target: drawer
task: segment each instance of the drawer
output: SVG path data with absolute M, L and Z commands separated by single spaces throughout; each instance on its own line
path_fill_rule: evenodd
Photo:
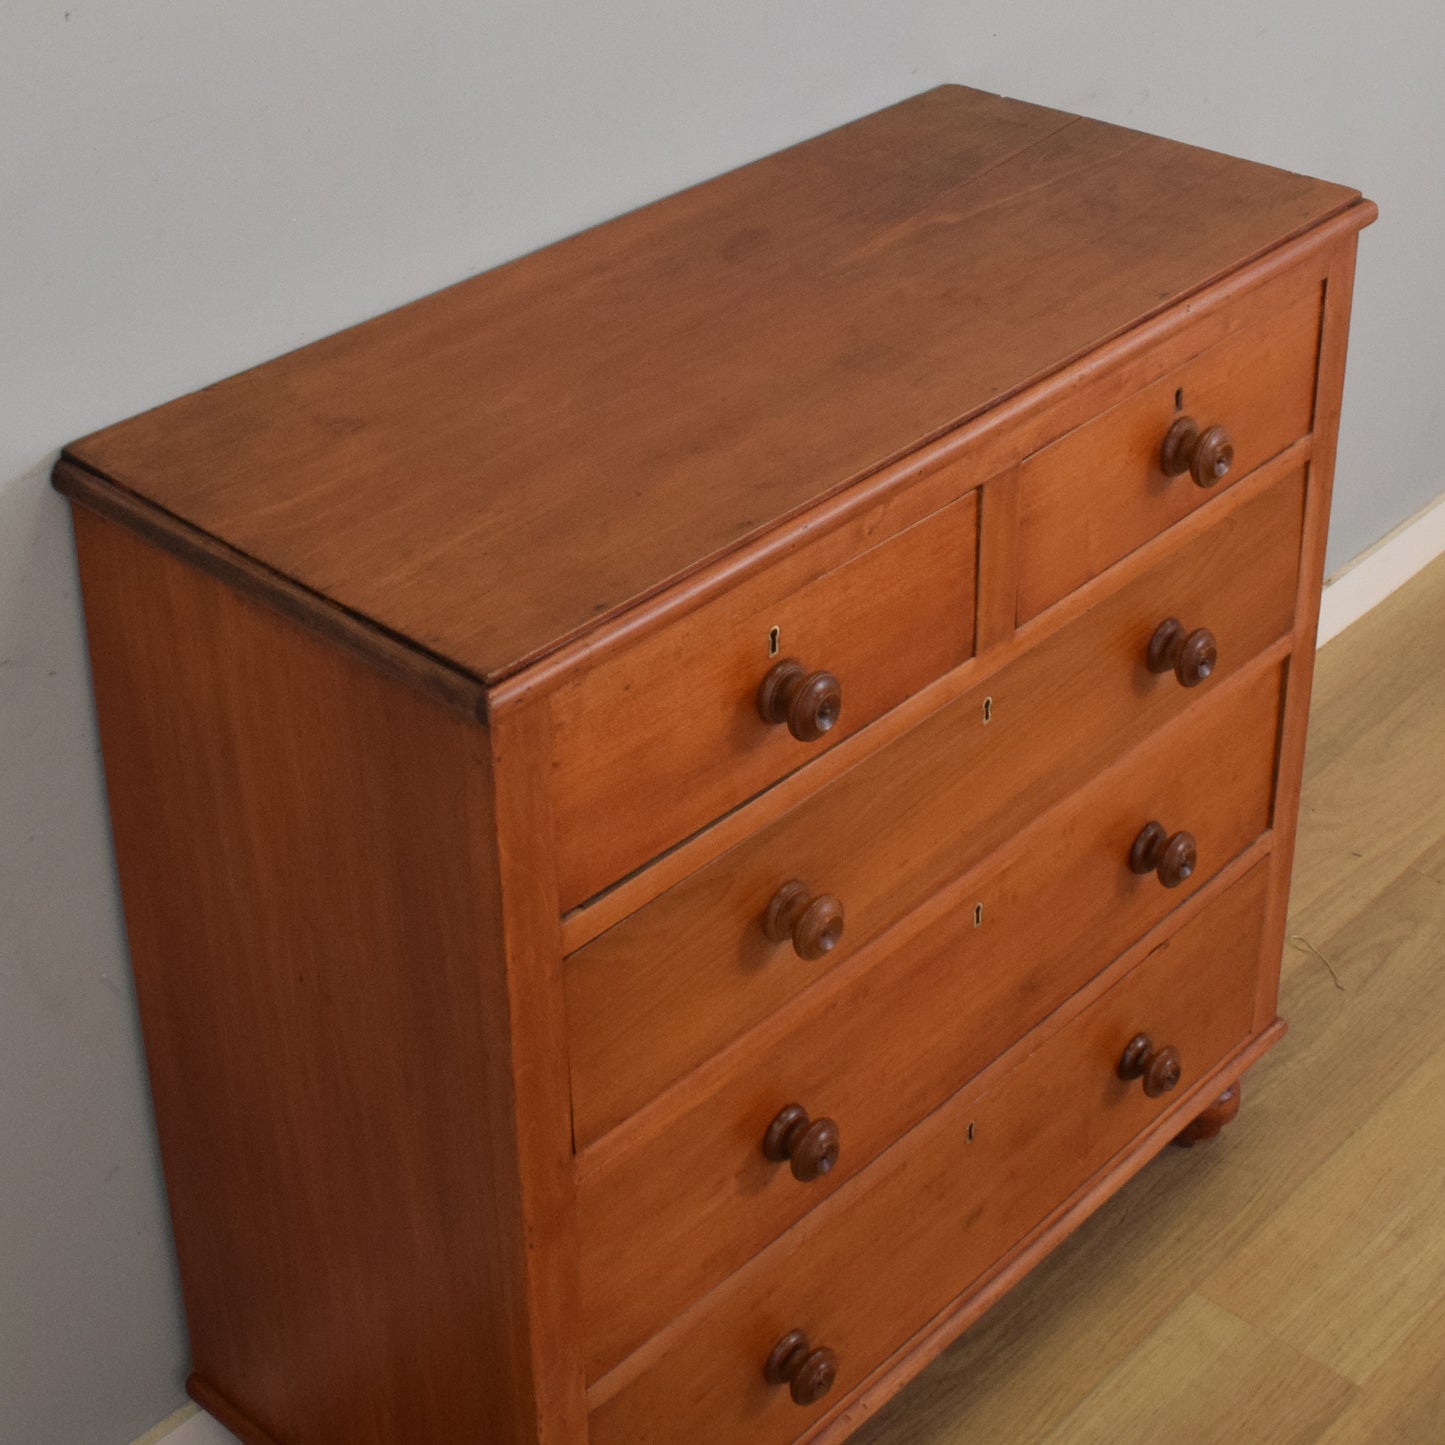
M 1139 1033 L 1180 1050 L 1185 1091 L 1247 1042 L 1263 928 L 1267 864 L 1261 864 L 1212 902 L 1175 936 L 1003 1076 L 955 1096 L 810 1216 L 724 1283 L 591 1392 L 592 1445 L 666 1445 L 747 1440 L 753 1445 L 777 1445 L 794 1440 L 1107 1166 L 1180 1095 L 1148 1098 L 1139 1082 L 1121 1082 L 1116 1069 L 1125 1047 Z M 776 1342 L 793 1329 L 837 1353 L 837 1381 L 830 1396 L 809 1407 L 794 1405 L 786 1387 L 767 1384 L 763 1367 Z
M 1278 663 L 1267 663 L 1234 680 L 1034 824 L 975 872 L 921 931 L 901 926 L 770 1025 L 687 1080 L 685 1100 L 641 1114 L 580 1158 L 578 1171 L 582 1282 L 589 1379 L 596 1378 L 837 1188 L 1061 1004 L 1189 894 L 1202 886 L 1268 828 L 1282 674 Z M 834 1124 L 840 1152 L 828 1172 L 801 1183 L 788 1165 L 764 1157 L 763 1135 L 783 1107 L 795 1103 Z M 1129 869 L 1130 846 L 1144 823 L 1158 817 L 1190 830 L 1198 842 L 1198 865 L 1191 879 L 1172 889 Z
M 1279 309 L 1197 356 L 1122 403 L 1026 459 L 1020 468 L 1017 621 L 1025 622 L 1193 510 L 1205 504 L 1311 430 L 1322 300 L 1318 280 L 1304 275 L 1280 300 Z M 1161 466 L 1162 445 L 1171 428 L 1185 416 L 1195 421 L 1202 436 L 1221 425 L 1232 441 L 1234 456 L 1230 471 L 1216 483 L 1201 488 L 1190 471 L 1168 477 Z
M 582 1148 L 744 1031 L 763 1021 L 939 888 L 982 860 L 1014 832 L 1129 750 L 1136 740 L 1224 682 L 1242 664 L 1288 632 L 1293 617 L 1304 487 L 1302 471 L 1262 487 L 1250 483 L 1200 536 L 1162 541 L 1113 595 L 744 841 L 570 955 L 564 969 L 570 1040 L 575 1140 Z M 797 879 L 842 902 L 845 926 L 838 945 L 818 959 L 765 935 L 762 919 L 779 886 Z M 1149 642 L 1160 622 L 1171 616 L 1216 634 L 1219 663 L 1213 677 L 1191 690 L 1145 666 Z
M 910 496 L 896 499 L 863 519 L 807 544 L 797 553 L 564 684 L 552 698 L 556 834 L 561 906 L 574 906 L 823 751 L 973 654 L 979 502 L 972 492 L 920 520 L 905 518 Z M 824 718 L 805 696 L 788 721 L 769 723 L 759 713 L 759 688 L 765 677 L 787 660 L 799 662 L 804 682 L 829 674 L 838 684 L 841 705 L 833 725 L 816 737 L 808 736 Z

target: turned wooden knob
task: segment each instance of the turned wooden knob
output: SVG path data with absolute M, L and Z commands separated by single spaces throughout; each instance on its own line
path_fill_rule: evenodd
M 837 677 L 826 671 L 807 672 L 796 659 L 783 659 L 774 664 L 762 680 L 757 693 L 758 712 L 764 721 L 775 726 L 785 723 L 794 738 L 806 742 L 820 738 L 836 724 L 842 708 L 841 685 Z
M 791 941 L 795 952 L 802 959 L 812 961 L 820 958 L 833 949 L 842 937 L 844 926 L 844 910 L 840 900 L 828 893 L 812 897 L 806 884 L 795 879 L 783 884 L 773 896 L 764 914 L 763 925 L 766 936 L 775 942 Z
M 1203 431 L 1191 417 L 1177 417 L 1166 435 L 1161 452 L 1161 466 L 1167 476 L 1176 476 L 1188 471 L 1197 485 L 1203 488 L 1212 486 L 1225 477 L 1233 466 L 1234 448 L 1232 440 L 1223 426 L 1213 426 Z
M 1129 865 L 1132 871 L 1140 875 L 1155 871 L 1162 885 L 1169 888 L 1177 887 L 1192 875 L 1197 865 L 1197 849 L 1194 837 L 1184 830 L 1171 835 L 1158 821 L 1150 821 L 1141 830 L 1131 847 Z
M 1126 1082 L 1141 1077 L 1146 1096 L 1156 1098 L 1176 1087 L 1182 1076 L 1182 1060 L 1179 1050 L 1170 1044 L 1156 1050 L 1151 1038 L 1141 1033 L 1131 1038 L 1120 1059 L 1117 1075 Z
M 825 1347 L 814 1348 L 803 1330 L 793 1330 L 784 1335 L 772 1349 L 765 1366 L 765 1377 L 771 1385 L 789 1384 L 792 1401 L 801 1406 L 809 1406 L 822 1399 L 831 1389 L 836 1379 L 838 1363 L 833 1351 Z
M 1147 664 L 1150 671 L 1159 674 L 1173 670 L 1179 683 L 1186 688 L 1197 686 L 1211 675 L 1217 664 L 1218 658 L 1216 638 L 1208 628 L 1200 628 L 1189 633 L 1178 619 L 1171 617 L 1161 622 L 1152 637 L 1148 647 Z
M 776 1162 L 790 1161 L 792 1173 L 799 1182 L 809 1183 L 830 1172 L 838 1161 L 841 1145 L 838 1126 L 833 1120 L 826 1118 L 811 1121 L 804 1107 L 790 1103 L 781 1110 L 769 1126 L 763 1139 L 763 1151 L 767 1158 Z

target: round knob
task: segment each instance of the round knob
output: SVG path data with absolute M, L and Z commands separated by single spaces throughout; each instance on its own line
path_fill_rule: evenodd
M 763 1139 L 763 1151 L 767 1158 L 776 1162 L 790 1161 L 792 1174 L 799 1182 L 809 1183 L 830 1172 L 838 1160 L 841 1148 L 838 1125 L 832 1120 L 824 1117 L 813 1122 L 801 1105 L 789 1104 L 780 1111 L 769 1126 Z
M 1182 1076 L 1182 1060 L 1179 1050 L 1171 1045 L 1156 1049 L 1151 1039 L 1142 1033 L 1131 1038 L 1120 1059 L 1117 1075 L 1126 1082 L 1141 1077 L 1145 1095 L 1155 1099 L 1176 1087 Z
M 797 957 L 810 961 L 821 958 L 835 947 L 842 937 L 844 925 L 844 910 L 840 900 L 828 893 L 812 897 L 806 884 L 795 879 L 783 884 L 770 900 L 763 918 L 764 933 L 774 942 L 791 941 Z
M 765 1378 L 773 1385 L 789 1384 L 792 1401 L 801 1406 L 809 1406 L 822 1399 L 831 1389 L 836 1379 L 838 1364 L 834 1351 L 824 1347 L 814 1348 L 803 1330 L 793 1330 L 784 1335 L 772 1349 L 765 1366 Z
M 1146 663 L 1151 672 L 1161 674 L 1173 669 L 1179 684 L 1187 688 L 1196 686 L 1210 676 L 1216 667 L 1218 659 L 1216 638 L 1208 628 L 1201 628 L 1189 633 L 1178 619 L 1171 617 L 1161 622 L 1150 640 Z
M 1192 834 L 1183 831 L 1170 835 L 1158 821 L 1150 821 L 1141 830 L 1130 849 L 1129 864 L 1132 871 L 1140 875 L 1155 871 L 1163 887 L 1175 888 L 1192 876 L 1197 864 L 1197 846 Z
M 1214 485 L 1228 474 L 1233 464 L 1235 447 L 1225 427 L 1215 425 L 1203 431 L 1192 418 L 1185 416 L 1176 419 L 1166 435 L 1161 451 L 1161 466 L 1166 476 L 1176 476 L 1188 471 L 1197 485 L 1206 488 Z
M 762 680 L 757 693 L 758 712 L 764 721 L 774 725 L 786 724 L 793 737 L 802 742 L 815 741 L 833 728 L 839 717 L 842 705 L 841 684 L 833 674 L 822 670 L 808 674 L 797 659 L 783 659 L 774 664 Z

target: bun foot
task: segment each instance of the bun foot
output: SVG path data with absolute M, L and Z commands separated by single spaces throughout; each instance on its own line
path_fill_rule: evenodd
M 1173 1142 L 1180 1147 L 1191 1147 L 1195 1144 L 1213 1139 L 1224 1127 L 1235 1119 L 1239 1112 L 1241 1101 L 1241 1083 L 1237 1081 L 1221 1094 L 1175 1137 Z

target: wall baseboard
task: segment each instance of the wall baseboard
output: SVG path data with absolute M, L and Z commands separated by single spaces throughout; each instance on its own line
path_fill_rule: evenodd
M 238 1440 L 210 1415 L 191 1406 L 178 1412 L 133 1443 L 133 1445 L 238 1445 Z
M 177 1432 L 170 1439 L 172 1445 L 238 1445 L 237 1439 L 211 1416 L 203 1411 L 194 1416 Z
M 1445 551 L 1445 495 L 1440 496 L 1326 580 L 1321 605 L 1317 645 L 1322 646 L 1404 584 Z

